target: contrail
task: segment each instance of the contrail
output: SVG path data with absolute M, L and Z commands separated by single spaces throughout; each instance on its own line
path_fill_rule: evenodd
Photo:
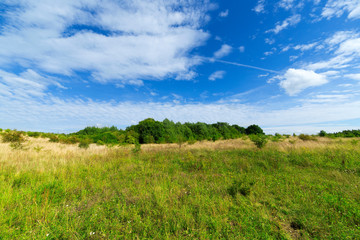
M 218 59 L 212 58 L 205 58 L 205 57 L 203 58 L 211 62 L 218 62 L 226 64 L 238 66 L 248 68 L 255 69 L 268 72 L 275 73 L 279 74 L 280 72 L 278 71 L 267 69 L 259 67 L 249 65 L 233 62 L 226 61 Z

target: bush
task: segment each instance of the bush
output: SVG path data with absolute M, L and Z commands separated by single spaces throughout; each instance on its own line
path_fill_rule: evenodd
M 38 138 L 41 134 L 40 132 L 27 132 L 27 135 L 30 137 Z
M 321 130 L 318 135 L 321 137 L 325 137 L 327 135 L 326 131 L 322 130 Z
M 81 140 L 78 146 L 79 148 L 88 149 L 90 145 L 90 140 L 86 139 L 87 140 Z
M 20 143 L 25 142 L 25 139 L 22 133 L 17 131 L 7 131 L 2 134 L 2 141 L 5 143 Z
M 318 140 L 314 137 L 313 136 L 304 134 L 301 134 L 297 137 L 300 137 L 298 138 L 304 141 L 316 141 Z
M 267 141 L 268 141 L 266 136 L 264 135 L 252 135 L 251 137 L 250 135 L 250 140 L 255 144 L 257 148 L 261 149 L 262 148 L 266 145 Z
M 59 142 L 59 137 L 56 135 L 50 135 L 49 137 L 49 141 L 52 142 Z
M 24 149 L 24 146 L 21 144 L 26 141 L 25 140 L 25 139 L 22 132 L 16 131 L 8 131 L 2 134 L 2 141 L 5 143 L 10 143 L 10 147 L 13 149 L 17 150 Z
M 141 144 L 140 144 L 137 142 L 135 142 L 135 145 L 133 150 L 132 148 L 132 152 L 135 154 L 139 153 L 141 150 Z

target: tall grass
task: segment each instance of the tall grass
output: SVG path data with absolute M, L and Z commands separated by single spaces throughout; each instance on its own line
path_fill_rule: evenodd
M 250 140 L 238 140 L 198 143 L 180 148 L 176 145 L 143 145 L 140 151 L 134 153 L 131 147 L 109 147 L 92 145 L 87 149 L 81 149 L 76 145 L 65 145 L 47 142 L 41 139 L 31 139 L 26 146 L 26 150 L 14 151 L 5 143 L 0 144 L 0 207 L 0 239 L 195 239 L 339 239 L 360 239 L 360 150 L 358 145 L 346 140 L 341 142 L 327 139 L 314 142 L 297 141 L 293 144 L 286 141 L 269 143 L 262 150 L 257 150 Z

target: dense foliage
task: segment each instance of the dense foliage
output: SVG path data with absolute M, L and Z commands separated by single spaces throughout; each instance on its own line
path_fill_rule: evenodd
M 331 133 L 327 133 L 323 130 L 320 131 L 318 135 L 322 137 L 360 137 L 360 129 L 358 130 L 346 130 L 339 132 Z
M 119 129 L 115 126 L 109 127 L 88 127 L 75 133 L 67 134 L 43 134 L 35 132 L 29 132 L 29 136 L 36 136 L 48 137 L 51 142 L 58 142 L 71 144 L 84 142 L 100 144 L 109 144 L 113 145 L 120 144 L 133 144 L 138 143 L 142 144 L 151 143 L 177 143 L 181 144 L 185 142 L 193 142 L 205 140 L 215 141 L 221 139 L 233 139 L 238 138 L 246 134 L 250 135 L 264 134 L 262 129 L 256 125 L 252 125 L 247 128 L 241 127 L 237 125 L 231 125 L 224 122 L 220 122 L 212 124 L 208 124 L 200 122 L 194 123 L 176 123 L 167 119 L 162 121 L 157 121 L 151 118 L 140 121 L 137 125 L 133 125 L 123 130 Z

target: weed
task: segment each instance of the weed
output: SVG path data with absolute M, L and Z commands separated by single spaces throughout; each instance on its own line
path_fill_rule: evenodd
M 11 142 L 10 145 L 11 148 L 15 150 L 21 150 L 25 149 L 23 144 L 20 142 Z
M 37 146 L 33 148 L 37 153 L 38 153 L 45 147 Z
M 134 149 L 133 147 L 132 151 L 134 154 L 138 154 L 141 150 L 141 144 L 137 142 L 135 142 Z

